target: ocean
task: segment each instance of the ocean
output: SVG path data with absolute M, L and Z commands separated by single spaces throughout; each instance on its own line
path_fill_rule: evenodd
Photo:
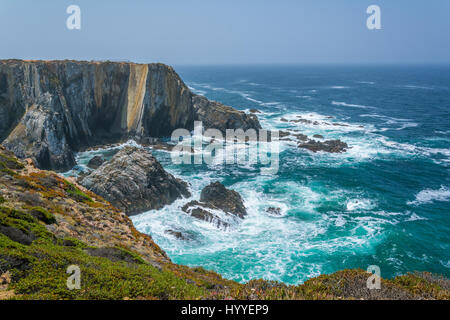
M 382 277 L 390 278 L 413 271 L 428 271 L 450 277 L 450 66 L 176 66 L 176 70 L 192 91 L 240 110 L 258 109 L 262 113 L 257 114 L 263 128 L 270 130 L 297 130 L 309 136 L 319 134 L 328 139 L 341 139 L 351 148 L 343 154 L 315 153 L 299 148 L 293 142 L 281 142 L 277 175 L 262 175 L 257 165 L 233 165 L 217 163 L 196 165 L 174 164 L 168 152 L 154 151 L 155 155 L 167 171 L 191 184 L 192 198 L 198 199 L 202 188 L 215 180 L 242 194 L 249 215 L 225 230 L 191 217 L 179 208 L 189 200 L 181 199 L 159 211 L 150 211 L 131 218 L 137 229 L 150 235 L 175 263 L 215 270 L 224 277 L 242 282 L 260 278 L 298 285 L 312 277 L 349 268 L 367 269 L 370 265 L 380 266 Z M 101 154 L 110 157 L 115 151 L 104 149 L 77 154 L 78 167 L 83 167 L 94 154 Z M 166 232 L 169 228 L 190 236 L 190 241 L 178 240 Z M 280 118 L 295 119 L 300 116 L 314 123 L 283 122 Z M 266 212 L 269 207 L 281 208 L 279 217 Z

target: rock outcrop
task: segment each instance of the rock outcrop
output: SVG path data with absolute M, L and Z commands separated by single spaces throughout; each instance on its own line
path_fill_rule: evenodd
M 186 204 L 182 208 L 183 211 L 198 219 L 210 222 L 221 228 L 228 228 L 230 224 L 222 219 L 215 211 L 219 210 L 224 212 L 228 216 L 235 217 L 243 219 L 247 214 L 241 195 L 235 191 L 227 189 L 224 185 L 219 182 L 214 182 L 204 188 L 201 193 L 200 201 L 192 201 Z
M 297 146 L 300 148 L 307 149 L 313 152 L 324 151 L 324 152 L 333 153 L 342 153 L 346 151 L 350 147 L 348 147 L 347 143 L 343 142 L 339 140 L 328 140 L 324 141 L 310 140 L 304 143 L 301 143 Z
M 83 178 L 80 182 L 83 186 L 106 199 L 118 208 L 126 212 L 129 216 L 153 209 L 159 209 L 168 204 L 172 203 L 177 199 L 183 196 L 186 197 L 190 196 L 187 183 L 173 176 L 165 171 L 161 165 L 152 155 L 149 151 L 141 148 L 126 146 L 121 150 L 109 161 L 90 174 Z
M 137 140 L 157 137 L 170 136 L 173 130 L 180 128 L 192 130 L 194 119 L 205 121 L 205 128 L 218 125 L 221 130 L 228 128 L 252 127 L 256 129 L 260 127 L 257 118 L 224 106 L 193 94 L 172 68 L 162 64 L 143 64 L 111 62 L 43 61 L 0 60 L 0 142 L 20 158 L 31 157 L 40 168 L 59 170 L 69 169 L 75 164 L 74 152 L 84 148 L 109 143 L 115 143 L 132 138 Z
M 229 213 L 239 217 L 240 218 L 244 218 L 247 213 L 242 198 L 238 192 L 225 188 L 225 186 L 219 182 L 214 182 L 204 188 L 201 193 L 200 201 L 209 205 L 220 209 L 227 213 Z
M 226 132 L 226 129 L 241 129 L 245 131 L 249 129 L 253 129 L 258 130 L 262 128 L 258 120 L 257 116 L 239 111 L 230 107 L 214 101 L 211 101 L 202 96 L 197 95 L 193 95 L 193 99 L 192 99 L 195 112 L 195 120 L 202 121 L 203 127 L 205 129 L 212 128 L 220 130 L 225 136 Z

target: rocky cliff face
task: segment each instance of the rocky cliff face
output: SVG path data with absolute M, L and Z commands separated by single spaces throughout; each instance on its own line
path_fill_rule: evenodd
M 190 196 L 187 183 L 166 172 L 161 165 L 152 155 L 149 151 L 140 148 L 127 146 L 118 152 L 111 160 L 104 164 L 87 176 L 82 179 L 80 183 L 91 191 L 101 196 L 110 202 L 116 207 L 125 212 L 129 216 L 153 209 L 159 209 L 168 204 L 172 203 L 178 198 Z
M 226 129 L 242 129 L 245 131 L 252 129 L 259 130 L 261 127 L 257 117 L 251 114 L 246 114 L 233 108 L 214 101 L 210 101 L 202 96 L 194 95 L 192 100 L 193 102 L 195 113 L 195 120 L 202 121 L 203 123 L 203 127 L 207 129 L 212 128 L 220 130 L 226 136 Z
M 194 119 L 200 120 L 220 126 L 235 126 L 246 123 L 246 115 L 231 108 L 221 115 L 221 122 L 210 122 L 211 115 L 204 111 L 208 104 L 208 99 L 201 98 L 203 108 L 197 107 L 199 98 L 191 92 L 172 68 L 162 64 L 144 64 L 101 62 L 1 60 L 0 65 L 0 141 L 10 150 L 20 157 L 32 157 L 40 168 L 64 170 L 74 166 L 74 151 L 85 147 L 107 143 L 117 142 L 131 138 L 139 139 L 168 136 L 176 129 L 181 128 L 192 130 Z M 256 128 L 260 127 L 257 121 L 252 124 Z

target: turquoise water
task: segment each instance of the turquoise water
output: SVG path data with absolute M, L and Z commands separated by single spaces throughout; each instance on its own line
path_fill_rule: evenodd
M 365 67 L 298 66 L 294 67 L 176 67 L 177 71 L 193 91 L 241 110 L 258 109 L 262 126 L 267 129 L 297 129 L 308 135 L 321 134 L 327 139 L 340 138 L 352 148 L 344 154 L 311 153 L 286 142 L 280 148 L 280 169 L 276 176 L 262 176 L 257 165 L 173 165 L 169 153 L 158 151 L 154 153 L 167 170 L 190 183 L 194 199 L 198 199 L 200 190 L 210 182 L 218 180 L 241 194 L 249 213 L 245 220 L 234 222 L 229 230 L 219 230 L 210 224 L 188 216 L 179 209 L 187 200 L 181 200 L 159 211 L 151 211 L 132 218 L 138 230 L 150 234 L 175 263 L 203 267 L 217 271 L 225 277 L 239 281 L 262 278 L 296 284 L 318 275 L 348 268 L 366 268 L 370 265 L 379 265 L 382 277 L 391 277 L 411 271 L 429 271 L 450 276 L 450 175 L 450 67 Z M 180 241 L 164 233 L 168 228 L 192 235 L 193 241 Z M 320 125 L 309 125 L 281 122 L 280 118 L 294 119 L 298 116 L 318 121 Z M 265 211 L 269 207 L 281 207 L 281 217 L 272 216 Z M 79 154 L 80 163 L 85 163 L 93 153 Z M 335 121 L 349 126 L 332 126 Z

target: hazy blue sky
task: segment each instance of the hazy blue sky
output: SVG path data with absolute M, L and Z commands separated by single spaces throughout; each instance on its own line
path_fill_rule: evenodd
M 162 62 L 170 64 L 236 64 L 287 63 L 450 63 L 450 0 L 444 0 L 220 0 L 130 0 L 126 1 L 104 0 L 0 0 L 0 58 L 55 59 L 92 59 L 129 60 L 139 62 Z M 382 14 L 382 30 L 369 31 L 366 27 L 366 8 L 372 4 L 380 5 Z M 66 9 L 71 3 L 81 7 L 81 30 L 67 30 L 66 25 Z

